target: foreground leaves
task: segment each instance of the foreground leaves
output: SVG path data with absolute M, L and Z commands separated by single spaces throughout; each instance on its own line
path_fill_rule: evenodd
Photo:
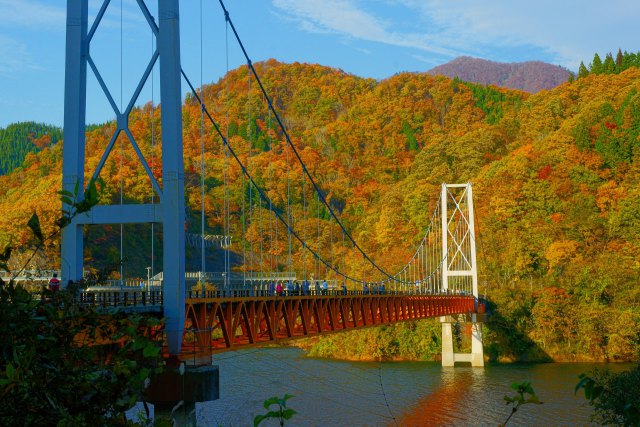
M 267 419 L 275 419 L 279 420 L 280 426 L 284 426 L 285 420 L 288 420 L 298 412 L 290 408 L 287 408 L 286 404 L 287 400 L 295 396 L 285 394 L 283 398 L 272 397 L 264 401 L 263 407 L 269 411 L 265 414 L 257 415 L 254 419 L 253 427 L 256 427 L 263 421 Z M 272 405 L 276 405 L 279 407 L 275 410 L 268 410 Z
M 616 373 L 608 371 L 595 370 L 589 374 L 584 373 L 579 376 L 580 380 L 575 388 L 575 393 L 582 389 L 588 402 L 595 410 L 590 419 L 598 424 L 609 425 L 640 426 L 640 397 L 636 391 L 640 382 L 640 364 L 630 370 Z
M 510 387 L 517 392 L 512 396 L 504 396 L 504 399 L 507 405 L 512 405 L 512 409 L 510 414 L 502 425 L 505 426 L 511 418 L 518 410 L 522 405 L 529 404 L 542 404 L 542 403 L 537 396 L 531 385 L 527 380 L 521 383 L 512 383 Z

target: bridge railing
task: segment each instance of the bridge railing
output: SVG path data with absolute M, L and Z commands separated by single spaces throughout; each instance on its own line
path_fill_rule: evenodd
M 54 274 L 60 275 L 60 270 L 55 270 L 44 269 L 42 270 L 26 270 L 22 271 L 19 275 L 12 279 L 16 281 L 47 281 L 52 278 Z M 0 271 L 0 277 L 4 282 L 11 280 L 13 276 L 12 275 L 13 273 L 5 271 Z
M 441 291 L 434 291 L 425 289 L 421 290 L 372 290 L 346 290 L 336 287 L 325 290 L 310 289 L 307 291 L 301 289 L 297 290 L 277 292 L 272 290 L 259 288 L 247 289 L 248 288 L 205 290 L 188 290 L 185 297 L 189 299 L 228 298 L 274 297 L 341 296 L 359 296 L 382 295 L 405 295 L 409 296 L 418 295 L 461 296 L 470 296 L 470 294 L 465 292 Z
M 335 288 L 334 289 L 322 290 L 311 289 L 307 291 L 302 290 L 296 291 L 284 291 L 277 293 L 269 290 L 255 289 L 233 289 L 207 290 L 203 291 L 197 290 L 186 291 L 185 298 L 190 299 L 255 298 L 274 298 L 340 296 L 365 296 L 388 295 L 402 295 L 449 296 L 468 295 L 464 293 L 444 292 L 426 290 L 422 292 L 409 292 L 389 290 L 368 291 L 362 290 L 346 290 Z M 163 292 L 159 287 L 146 290 L 135 288 L 92 287 L 86 290 L 81 291 L 79 295 L 79 302 L 87 305 L 106 307 L 161 306 L 163 302 Z M 478 307 L 481 311 L 484 306 Z
M 143 291 L 108 290 L 102 291 L 93 290 L 91 291 L 84 291 L 80 293 L 78 299 L 81 304 L 85 304 L 93 306 L 104 307 L 120 307 L 143 306 L 162 306 L 163 302 L 163 294 L 161 290 Z
M 273 272 L 269 273 L 253 272 L 248 272 L 244 273 L 240 272 L 232 272 L 228 274 L 224 272 L 204 272 L 197 271 L 193 272 L 185 272 L 185 279 L 188 281 L 199 281 L 204 277 L 205 282 L 224 283 L 226 277 L 230 281 L 236 282 L 255 281 L 266 281 L 275 280 L 277 281 L 296 280 L 296 272 Z M 158 282 L 163 280 L 163 272 L 159 272 L 150 279 Z

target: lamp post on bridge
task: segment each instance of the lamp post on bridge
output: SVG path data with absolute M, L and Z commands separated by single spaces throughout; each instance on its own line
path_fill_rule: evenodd
M 149 265 L 147 268 L 146 266 L 147 274 L 147 293 L 149 293 L 151 286 L 151 281 L 150 283 L 151 277 L 151 268 Z

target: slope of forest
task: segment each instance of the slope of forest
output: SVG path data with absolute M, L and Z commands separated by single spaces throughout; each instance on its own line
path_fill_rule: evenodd
M 0 128 L 0 175 L 9 173 L 22 164 L 28 152 L 29 153 L 38 151 L 45 147 L 55 143 L 62 138 L 62 129 L 57 127 L 40 123 L 30 122 L 9 124 L 6 128 Z
M 530 61 L 518 63 L 502 63 L 471 57 L 463 56 L 433 68 L 426 72 L 431 75 L 442 75 L 452 78 L 457 77 L 465 81 L 487 85 L 487 84 L 534 93 L 544 89 L 551 89 L 567 81 L 570 75 L 569 71 L 561 67 L 538 61 Z
M 485 350 L 492 359 L 623 360 L 637 359 L 640 346 L 640 188 L 640 69 L 632 67 L 616 75 L 589 75 L 538 95 L 408 72 L 377 82 L 318 65 L 282 64 L 272 60 L 255 65 L 277 108 L 282 112 L 291 135 L 309 169 L 355 238 L 380 264 L 392 270 L 405 263 L 426 230 L 441 182 L 473 182 L 478 225 L 480 287 L 493 304 L 493 315 L 485 331 Z M 289 192 L 295 226 L 319 235 L 328 258 L 332 222 L 325 213 L 304 216 L 302 203 L 315 208 L 313 196 L 299 185 L 300 167 L 293 167 L 286 180 L 289 153 L 254 84 L 249 95 L 246 68 L 239 68 L 203 91 L 208 107 L 230 136 L 230 141 L 279 209 L 285 209 Z M 36 210 L 46 231 L 51 231 L 59 204 L 52 203 L 61 184 L 61 143 L 28 155 L 22 167 L 0 178 L 0 240 L 27 244 L 26 220 Z M 120 181 L 125 188 L 125 201 L 149 201 L 151 188 L 130 146 L 118 144 L 104 166 L 99 185 L 103 203 L 119 203 Z M 183 108 L 186 194 L 189 205 L 188 228 L 197 232 L 200 226 L 200 109 L 189 96 Z M 207 124 L 205 135 L 205 201 L 207 232 L 222 233 L 225 156 L 218 139 Z M 144 154 L 150 159 L 154 140 L 152 169 L 157 176 L 161 162 L 159 110 L 147 106 L 133 111 L 129 126 Z M 277 242 L 268 230 L 271 225 L 256 203 L 252 223 L 245 228 L 246 242 L 280 256 L 279 268 L 286 269 L 286 234 L 281 230 Z M 118 231 L 108 226 L 90 228 L 86 253 L 89 263 L 117 259 Z M 249 201 L 236 165 L 229 166 L 234 251 L 242 253 L 242 203 Z M 130 271 L 142 276 L 149 257 L 149 229 L 130 229 L 126 234 Z M 87 170 L 96 166 L 115 126 L 111 122 L 87 132 Z M 410 326 L 390 335 L 393 342 L 415 340 L 415 333 L 432 329 Z M 356 340 L 337 334 L 328 346 L 341 353 Z M 380 345 L 363 331 L 368 343 L 360 351 L 380 351 Z M 293 246 L 294 268 L 301 270 L 302 248 Z M 419 342 L 426 348 L 437 344 L 437 335 Z M 52 258 L 58 257 L 55 244 L 48 252 Z M 337 257 L 343 250 L 333 245 Z M 418 358 L 434 352 L 428 349 Z

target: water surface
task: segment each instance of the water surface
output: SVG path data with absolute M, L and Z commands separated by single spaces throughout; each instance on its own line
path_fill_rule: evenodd
M 543 405 L 525 405 L 510 421 L 509 426 L 568 425 L 588 425 L 591 408 L 586 404 L 582 394 L 573 395 L 579 374 L 598 366 L 591 364 L 527 364 L 489 365 L 483 369 L 460 366 L 445 369 L 435 362 L 407 362 L 365 363 L 306 358 L 301 350 L 290 348 L 270 348 L 266 349 L 250 349 L 216 355 L 214 363 L 220 366 L 220 400 L 196 405 L 198 426 L 252 426 L 253 416 L 264 413 L 263 400 L 273 396 L 294 395 L 287 404 L 298 412 L 286 426 L 427 426 L 449 425 L 470 426 L 495 426 L 505 421 L 510 412 L 502 397 L 515 394 L 509 387 L 512 382 L 530 381 Z M 265 422 L 260 426 L 276 426 L 279 424 Z M 625 366 L 615 365 L 617 371 Z

